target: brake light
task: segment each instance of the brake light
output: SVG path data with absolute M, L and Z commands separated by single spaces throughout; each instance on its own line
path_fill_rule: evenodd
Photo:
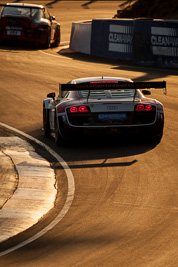
M 90 84 L 104 83 L 118 83 L 118 81 L 97 81 L 93 82 L 90 82 Z
M 153 106 L 151 105 L 146 105 L 140 104 L 135 106 L 135 111 L 152 111 L 153 110 Z
M 135 109 L 137 111 L 143 111 L 144 109 L 144 105 L 137 105 Z
M 35 22 L 32 21 L 31 26 L 31 28 L 46 29 L 47 27 L 47 25 L 45 24 L 43 24 Z
M 146 105 L 145 108 L 146 111 L 151 111 L 153 109 L 152 106 L 153 105 Z
M 77 107 L 72 107 L 70 108 L 70 112 L 74 113 L 72 112 L 78 112 L 78 111 Z
M 89 108 L 86 106 L 80 106 L 78 107 L 71 107 L 69 110 L 69 112 L 73 113 L 78 112 L 89 112 Z
M 80 106 L 79 108 L 79 112 L 88 112 L 88 110 L 86 106 Z
M 37 24 L 31 24 L 31 28 L 38 28 L 40 26 Z

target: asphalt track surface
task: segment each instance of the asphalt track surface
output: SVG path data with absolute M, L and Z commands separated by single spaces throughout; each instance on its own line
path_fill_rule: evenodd
M 165 266 L 176 267 L 178 263 L 178 214 L 177 199 L 178 157 L 178 71 L 174 69 L 168 69 L 146 68 L 129 65 L 123 62 L 101 59 L 75 53 L 63 53 L 70 52 L 63 47 L 41 51 L 35 48 L 6 45 L 0 47 L 0 90 L 1 94 L 0 109 L 0 121 L 18 129 L 34 137 L 48 145 L 67 162 L 73 174 L 75 182 L 75 196 L 69 211 L 57 225 L 44 235 L 27 245 L 0 258 L 0 266 L 129 266 L 160 267 Z M 65 83 L 71 79 L 97 75 L 123 76 L 138 81 L 144 81 L 167 80 L 168 96 L 163 95 L 161 90 L 154 90 L 151 96 L 164 103 L 165 113 L 165 124 L 164 135 L 161 143 L 157 145 L 150 143 L 145 140 L 140 141 L 132 138 L 121 140 L 96 140 L 91 139 L 75 140 L 67 147 L 60 148 L 55 145 L 54 140 L 45 138 L 42 133 L 42 102 L 47 93 L 54 91 L 58 94 L 58 82 Z M 87 2 L 73 1 L 59 1 L 49 6 L 51 12 L 61 23 L 63 44 L 69 40 L 72 21 L 86 20 L 99 17 L 111 18 L 118 8 L 118 2 L 95 2 L 87 6 L 81 6 Z M 65 173 L 60 164 L 52 157 L 41 149 L 41 153 L 52 163 L 56 171 L 59 190 L 55 208 L 43 217 L 38 224 L 8 241 L 0 243 L 0 252 L 20 243 L 33 236 L 49 225 L 61 210 L 66 200 L 67 194 L 67 181 Z

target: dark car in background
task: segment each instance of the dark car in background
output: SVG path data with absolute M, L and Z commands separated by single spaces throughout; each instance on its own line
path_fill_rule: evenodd
M 0 40 L 16 40 L 34 43 L 38 44 L 44 48 L 48 48 L 51 44 L 53 46 L 58 46 L 60 42 L 60 24 L 55 20 L 55 16 L 51 16 L 48 11 L 45 7 L 41 5 L 20 3 L 8 3 L 4 5 L 0 5 L 2 9 L 0 13 Z

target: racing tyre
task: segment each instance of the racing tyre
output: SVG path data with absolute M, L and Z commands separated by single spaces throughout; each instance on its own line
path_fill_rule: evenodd
M 153 137 L 153 139 L 156 143 L 160 143 L 161 140 L 163 135 L 163 131 L 161 134 Z
M 58 128 L 57 117 L 55 120 L 55 141 L 58 146 L 65 146 L 66 145 L 66 141 L 60 133 Z
M 152 129 L 151 137 L 154 142 L 159 143 L 160 143 L 161 140 L 163 135 L 164 123 L 164 116 L 163 113 L 159 119 L 158 118 L 156 123 L 155 125 L 153 131 Z
M 50 45 L 51 39 L 51 32 L 52 31 L 48 30 L 45 42 L 43 46 L 44 49 L 48 49 Z
M 44 108 L 43 106 L 43 123 L 44 135 L 47 137 L 51 136 L 50 135 L 50 131 L 49 116 L 49 110 Z
M 52 46 L 54 47 L 58 47 L 60 43 L 60 30 L 59 27 L 56 31 L 55 38 L 55 40 Z

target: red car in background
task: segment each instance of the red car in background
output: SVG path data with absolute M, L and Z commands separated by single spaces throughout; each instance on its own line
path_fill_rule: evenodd
M 0 13 L 0 40 L 16 40 L 30 42 L 37 44 L 47 49 L 50 45 L 58 46 L 60 42 L 60 24 L 55 20 L 55 16 L 51 16 L 48 11 L 45 7 L 41 5 L 20 3 L 8 3 L 4 5 L 0 5 L 2 9 Z

